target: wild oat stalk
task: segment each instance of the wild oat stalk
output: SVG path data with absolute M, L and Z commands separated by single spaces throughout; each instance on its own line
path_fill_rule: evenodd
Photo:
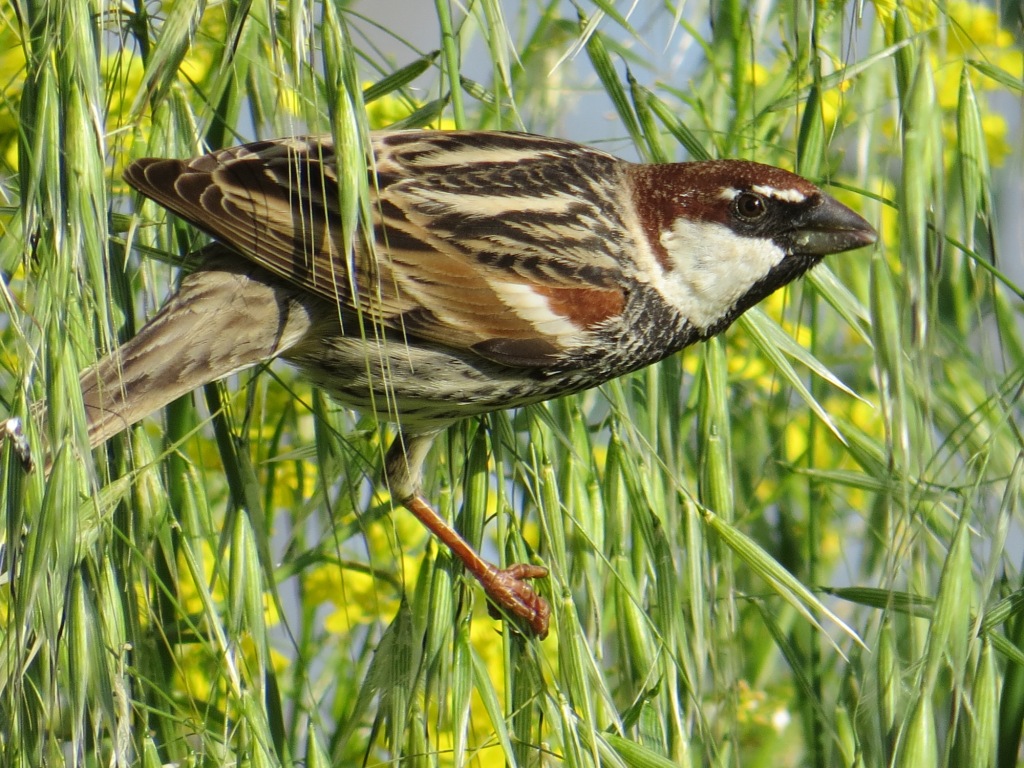
M 623 13 L 617 5 L 503 4 L 437 5 L 436 37 L 421 51 L 396 37 L 386 57 L 368 35 L 396 24 L 369 5 L 360 13 L 332 4 L 210 5 L 185 1 L 117 8 L 76 0 L 55 4 L 17 0 L 0 12 L 0 262 L 5 316 L 0 384 L 5 410 L 26 420 L 36 451 L 49 444 L 52 471 L 25 476 L 5 447 L 0 481 L 3 589 L 0 599 L 0 751 L 4 765 L 165 764 L 695 765 L 1016 765 L 1024 704 L 1019 545 L 1022 464 L 1021 401 L 1020 244 L 1006 237 L 1019 196 L 1021 138 L 992 105 L 1020 103 L 1024 84 L 1019 46 L 983 6 L 960 3 L 914 12 L 877 3 L 855 18 L 855 6 L 718 4 L 714 23 L 689 5 Z M 874 252 L 836 257 L 719 340 L 588 394 L 460 425 L 433 456 L 428 484 L 443 513 L 509 561 L 533 551 L 554 571 L 556 624 L 548 641 L 526 641 L 489 619 L 478 593 L 405 515 L 374 491 L 383 445 L 377 425 L 334 406 L 282 367 L 240 375 L 177 403 L 93 457 L 86 449 L 77 372 L 136 329 L 166 294 L 173 263 L 202 239 L 126 191 L 119 171 L 139 155 L 191 156 L 201 149 L 308 130 L 333 131 L 356 168 L 370 125 L 524 128 L 591 143 L 635 159 L 742 156 L 794 169 L 823 183 L 879 226 L 883 242 Z M 361 217 L 358 175 L 342 183 L 349 227 Z M 29 402 L 49 403 L 46 434 L 33 427 Z M 869 649 L 827 616 L 834 610 Z

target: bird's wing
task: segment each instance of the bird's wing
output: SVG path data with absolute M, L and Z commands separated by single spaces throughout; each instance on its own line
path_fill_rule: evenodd
M 151 159 L 135 161 L 124 176 L 133 187 L 255 262 L 318 296 L 339 303 L 342 316 L 356 313 L 388 329 L 478 354 L 511 366 L 543 366 L 581 342 L 586 333 L 622 312 L 626 298 L 621 278 L 623 252 L 633 246 L 619 215 L 622 184 L 621 160 L 576 144 L 521 133 L 412 131 L 373 134 L 374 161 L 369 179 L 373 197 L 374 253 L 359 243 L 351 249 L 342 241 L 337 162 L 331 137 L 304 137 L 261 142 L 222 150 L 188 161 Z

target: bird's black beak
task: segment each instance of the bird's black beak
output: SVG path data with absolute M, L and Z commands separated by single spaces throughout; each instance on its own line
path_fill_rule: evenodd
M 870 245 L 876 242 L 878 235 L 874 228 L 861 216 L 828 195 L 822 193 L 793 223 L 793 228 L 785 236 L 788 253 L 812 256 L 824 256 Z

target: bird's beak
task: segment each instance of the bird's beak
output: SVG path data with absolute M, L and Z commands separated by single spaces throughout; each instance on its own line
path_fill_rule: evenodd
M 806 211 L 794 221 L 793 228 L 786 237 L 790 253 L 796 254 L 824 256 L 870 245 L 876 242 L 878 235 L 874 228 L 862 217 L 830 196 L 821 193 L 818 203 Z

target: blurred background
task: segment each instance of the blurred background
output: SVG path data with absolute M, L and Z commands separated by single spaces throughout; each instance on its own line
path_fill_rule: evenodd
M 1023 64 L 1020 8 L 973 3 L 713 3 L 501 2 L 209 3 L 181 0 L 123 5 L 13 1 L 0 11 L 0 405 L 22 421 L 43 471 L 26 473 L 6 441 L 0 459 L 0 760 L 6 765 L 183 765 L 1020 766 L 1024 707 L 1024 627 L 1021 591 L 1024 349 Z M 128 190 L 120 173 L 137 156 L 189 157 L 214 147 L 308 131 L 334 132 L 360 178 L 367 130 L 428 127 L 526 130 L 574 139 L 641 162 L 741 156 L 799 171 L 866 216 L 882 234 L 876 248 L 837 256 L 744 316 L 728 334 L 591 392 L 454 426 L 434 450 L 428 466 L 427 496 L 494 560 L 543 562 L 552 572 L 539 586 L 554 608 L 551 637 L 530 640 L 489 615 L 480 591 L 379 487 L 381 460 L 394 428 L 336 406 L 282 364 L 245 372 L 186 397 L 93 453 L 86 440 L 78 373 L 139 328 L 171 291 L 181 258 L 206 240 Z

